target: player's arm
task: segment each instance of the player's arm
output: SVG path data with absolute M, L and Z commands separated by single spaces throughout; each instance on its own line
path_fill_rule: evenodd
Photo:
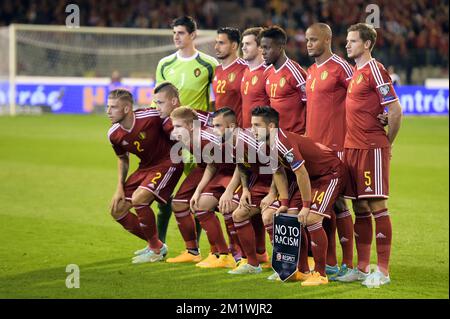
M 124 185 L 128 174 L 129 166 L 129 158 L 128 154 L 125 154 L 118 157 L 118 181 L 115 193 L 113 196 L 111 203 L 111 207 L 114 212 L 117 208 L 117 207 L 121 201 L 125 200 Z
M 274 173 L 273 178 L 273 183 L 272 183 L 275 187 L 279 195 L 278 197 L 280 202 L 280 206 L 276 213 L 285 212 L 287 212 L 288 208 L 288 195 L 289 197 L 288 190 L 288 182 L 287 178 L 286 173 L 283 167 L 281 167 Z
M 240 184 L 241 180 L 240 177 L 240 173 L 238 167 L 236 166 L 231 180 L 219 200 L 219 205 L 218 205 L 220 213 L 230 213 L 232 204 L 233 195 L 236 190 Z
M 163 74 L 162 76 L 161 69 L 161 65 L 162 67 L 161 59 L 158 63 L 156 70 L 155 79 L 155 88 L 156 86 L 156 85 L 164 81 Z
M 309 175 L 305 167 L 305 165 L 301 165 L 295 172 L 297 182 L 303 203 L 302 208 L 299 213 L 298 218 L 299 222 L 306 226 L 306 220 L 309 214 L 311 202 L 311 186 L 310 182 Z
M 276 188 L 275 180 L 275 176 L 273 176 L 272 181 L 269 192 L 265 197 L 261 200 L 260 207 L 262 211 L 264 210 L 268 207 L 277 199 L 278 195 L 277 186 Z
M 239 170 L 240 177 L 242 189 L 242 193 L 240 201 L 240 206 L 242 206 L 247 209 L 251 209 L 251 195 L 248 186 L 248 173 L 244 166 L 240 164 L 236 164 Z
M 401 125 L 402 113 L 402 109 L 400 104 L 398 100 L 387 105 L 388 111 L 388 133 L 387 133 L 389 141 L 391 145 L 392 146 L 395 139 L 397 135 Z
M 217 170 L 216 166 L 214 164 L 208 163 L 201 180 L 198 185 L 190 201 L 190 206 L 192 211 L 198 210 L 198 202 L 201 194 L 204 189 L 215 174 Z

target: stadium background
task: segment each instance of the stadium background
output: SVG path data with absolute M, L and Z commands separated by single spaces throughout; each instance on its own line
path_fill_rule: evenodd
M 22 0 L 0 3 L 0 111 L 5 116 L 0 116 L 0 241 L 0 298 L 337 298 L 448 298 L 448 40 L 448 1 L 315 1 L 212 1 L 208 0 L 192 1 L 72 1 L 80 7 L 80 25 L 93 28 L 69 29 L 65 27 L 67 1 Z M 297 285 L 266 282 L 267 272 L 253 277 L 231 278 L 222 270 L 200 270 L 190 265 L 155 264 L 132 267 L 128 258 L 142 243 L 126 233 L 110 218 L 107 206 L 115 187 L 116 163 L 105 134 L 110 124 L 102 114 L 113 70 L 119 71 L 124 84 L 135 93 L 139 106 L 151 103 L 151 91 L 157 60 L 174 51 L 169 26 L 174 17 L 190 13 L 197 21 L 201 30 L 197 47 L 213 55 L 214 31 L 218 26 L 234 26 L 243 29 L 248 26 L 277 24 L 287 29 L 289 37 L 287 54 L 305 67 L 314 62 L 307 57 L 304 33 L 307 26 L 316 21 L 330 23 L 334 33 L 333 50 L 343 58 L 347 26 L 365 20 L 368 14 L 364 9 L 373 2 L 380 7 L 380 30 L 374 56 L 387 66 L 393 66 L 400 79 L 397 89 L 406 116 L 394 148 L 391 173 L 392 192 L 389 206 L 393 220 L 392 285 L 375 291 L 364 289 L 357 284 L 335 284 L 308 290 Z M 68 289 L 65 285 L 67 264 L 78 264 L 81 271 L 81 289 Z M 168 244 L 172 257 L 184 248 L 173 218 L 169 227 Z M 10 89 L 15 87 L 16 117 L 11 116 Z M 11 74 L 10 51 L 12 45 L 15 50 L 15 73 Z M 208 247 L 203 236 L 200 247 Z M 16 40 L 10 38 L 12 27 Z M 137 166 L 133 160 L 131 170 Z

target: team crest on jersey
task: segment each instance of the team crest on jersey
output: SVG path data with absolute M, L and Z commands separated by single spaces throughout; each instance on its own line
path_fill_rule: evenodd
M 361 82 L 364 78 L 365 77 L 361 74 L 360 74 L 357 79 L 356 82 L 358 84 L 362 83 Z
M 251 81 L 252 85 L 255 85 L 258 81 L 258 76 L 255 75 L 253 76 Z
M 322 72 L 321 75 L 321 80 L 325 80 L 328 76 L 328 70 L 327 72 L 326 70 Z
M 378 89 L 383 96 L 385 96 L 389 93 L 390 89 L 388 84 L 384 85 L 383 85 L 378 88 Z
M 197 77 L 199 77 L 201 74 L 201 70 L 198 68 L 197 67 L 194 71 L 194 75 Z
M 231 83 L 232 82 L 236 79 L 236 74 L 233 72 L 228 75 L 228 79 Z
M 140 132 L 139 134 L 139 138 L 142 140 L 144 140 L 146 137 L 146 133 L 144 132 Z
M 280 87 L 284 87 L 284 86 L 286 83 L 286 81 L 285 77 L 282 77 L 279 82 Z
M 289 152 L 284 155 L 284 156 L 286 160 L 288 163 L 292 163 L 294 159 L 294 156 L 292 152 Z

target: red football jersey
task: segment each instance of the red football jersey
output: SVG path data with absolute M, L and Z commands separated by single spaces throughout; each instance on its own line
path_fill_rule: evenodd
M 225 68 L 221 65 L 217 66 L 215 70 L 215 75 L 212 83 L 215 96 L 215 107 L 217 110 L 224 107 L 230 107 L 236 114 L 238 125 L 242 125 L 242 102 L 240 89 L 242 77 L 247 67 L 246 61 L 238 57 L 236 60 Z
M 242 78 L 241 86 L 242 108 L 242 128 L 251 128 L 251 112 L 253 107 L 258 106 L 270 105 L 270 100 L 266 93 L 265 88 L 266 77 L 264 72 L 266 68 L 265 64 L 261 64 L 253 69 L 247 67 Z
M 261 149 L 261 144 L 256 140 L 251 132 L 247 130 L 241 129 L 237 135 L 236 142 L 235 153 L 234 155 L 237 163 L 243 166 L 250 172 L 254 175 L 261 179 L 266 180 L 270 182 L 272 178 L 272 170 L 270 166 L 270 158 L 267 156 L 264 157 L 260 155 Z
M 387 147 L 390 145 L 386 132 L 383 126 L 377 118 L 377 115 L 383 113 L 385 105 L 398 100 L 398 98 L 392 84 L 389 74 L 382 64 L 374 59 L 370 59 L 367 63 L 360 67 L 354 69 L 354 73 L 349 85 L 346 98 L 346 113 L 347 131 L 344 146 L 345 148 L 364 149 L 369 149 Z
M 162 121 L 159 116 L 159 112 L 152 109 L 143 109 L 134 111 L 134 122 L 132 128 L 128 130 L 124 128 L 118 123 L 114 124 L 108 132 L 108 137 L 116 154 L 120 156 L 130 153 L 134 154 L 140 159 L 139 168 L 145 168 L 153 166 L 164 161 L 170 160 L 170 151 L 171 145 L 168 138 L 164 133 L 162 125 Z
M 306 123 L 306 99 L 305 86 L 307 73 L 300 67 L 299 64 L 288 58 L 285 63 L 277 70 L 271 64 L 266 70 L 266 84 L 265 89 L 270 101 L 270 106 L 274 108 L 279 112 L 280 118 L 279 126 L 284 129 L 304 135 Z
M 278 159 L 281 165 L 294 171 L 298 169 L 304 164 L 308 172 L 310 179 L 315 179 L 332 173 L 338 170 L 339 166 L 343 164 L 334 151 L 322 144 L 315 142 L 308 137 L 279 129 L 275 142 L 278 152 Z
M 343 151 L 346 127 L 345 110 L 345 101 L 347 92 L 347 88 L 353 73 L 352 67 L 344 60 L 333 54 L 328 60 L 319 65 L 313 64 L 308 70 L 308 74 L 306 84 L 307 106 L 306 119 L 306 135 L 313 140 L 329 147 L 335 151 Z

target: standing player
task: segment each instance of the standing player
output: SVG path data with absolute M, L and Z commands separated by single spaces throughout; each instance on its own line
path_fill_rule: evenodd
M 377 34 L 375 29 L 369 24 L 359 23 L 351 26 L 348 30 L 346 46 L 348 57 L 355 60 L 356 68 L 348 88 L 346 102 L 346 110 L 347 132 L 344 145 L 345 149 L 344 158 L 349 170 L 350 180 L 345 195 L 353 200 L 353 206 L 356 216 L 354 228 L 358 258 L 358 267 L 351 272 L 337 278 L 341 282 L 363 280 L 362 284 L 370 288 L 390 283 L 389 270 L 389 264 L 392 236 L 392 228 L 387 206 L 387 201 L 389 193 L 389 170 L 392 145 L 400 128 L 401 120 L 401 108 L 389 75 L 383 65 L 371 57 L 371 52 L 376 42 Z M 373 230 L 371 214 L 375 220 L 375 225 L 377 256 L 377 269 L 370 274 L 370 255 Z M 386 107 L 388 111 L 388 130 L 387 134 L 377 117 Z
M 348 84 L 353 74 L 352 67 L 344 60 L 331 52 L 332 32 L 329 26 L 323 23 L 317 23 L 310 26 L 306 31 L 307 50 L 310 57 L 314 57 L 315 63 L 309 68 L 306 85 L 307 105 L 306 135 L 315 141 L 327 146 L 337 153 L 339 158 L 343 160 L 344 141 L 346 128 L 345 115 L 345 101 Z M 344 199 L 342 198 L 337 201 L 330 219 L 324 220 L 323 226 L 327 233 L 328 242 L 327 257 L 327 275 L 344 275 L 349 269 L 353 268 L 353 224 L 351 216 Z M 340 271 L 337 264 L 335 242 L 336 223 L 339 234 L 339 239 L 343 252 L 342 265 Z
M 245 30 L 242 36 L 242 47 L 243 57 L 248 65 L 244 73 L 241 84 L 242 108 L 242 128 L 251 128 L 251 111 L 254 106 L 269 105 L 270 101 L 265 89 L 266 81 L 265 74 L 266 66 L 263 59 L 260 44 L 260 34 L 263 28 L 259 27 L 256 27 Z
M 260 34 L 263 28 L 259 27 L 255 27 L 244 30 L 242 37 L 242 47 L 243 57 L 246 61 L 248 65 L 244 73 L 241 84 L 242 108 L 242 128 L 246 129 L 251 127 L 251 112 L 254 106 L 269 105 L 270 101 L 266 93 L 265 86 L 266 81 L 264 72 L 266 68 L 262 55 L 262 51 L 260 45 Z M 262 214 L 257 214 L 252 217 L 251 221 L 254 228 L 256 239 L 256 250 L 259 257 L 265 252 L 266 242 L 266 233 L 262 219 Z M 259 259 L 263 262 L 264 258 Z
M 329 217 L 335 201 L 342 190 L 344 173 L 344 165 L 333 151 L 327 147 L 299 134 L 286 131 L 278 128 L 279 120 L 279 114 L 275 109 L 267 106 L 254 108 L 252 115 L 252 130 L 258 140 L 264 143 L 272 149 L 276 149 L 276 154 L 270 154 L 277 157 L 278 163 L 289 171 L 291 176 L 295 175 L 294 180 L 298 187 L 298 194 L 302 204 L 297 218 L 301 224 L 307 227 L 311 237 L 311 243 L 315 264 L 315 269 L 309 276 L 305 276 L 302 286 L 316 286 L 328 283 L 325 268 L 327 245 L 327 236 L 322 227 L 322 221 L 324 217 Z M 288 187 L 287 182 L 281 189 L 278 183 L 275 184 L 280 194 L 280 201 L 285 210 L 293 205 L 283 205 L 283 200 L 288 202 L 287 194 Z M 303 250 L 301 254 L 305 255 L 307 251 Z
M 182 105 L 188 105 L 194 109 L 199 110 L 208 111 L 212 109 L 210 105 L 210 86 L 212 83 L 215 68 L 218 64 L 216 59 L 196 49 L 194 43 L 197 33 L 197 26 L 192 17 L 185 16 L 174 19 L 172 23 L 174 44 L 177 49 L 175 53 L 161 59 L 157 65 L 156 78 L 157 83 L 168 81 L 175 85 L 180 90 L 180 100 Z
M 218 110 L 224 107 L 228 107 L 232 109 L 236 115 L 238 125 L 241 126 L 242 122 L 242 102 L 240 88 L 242 77 L 247 67 L 245 60 L 238 57 L 238 52 L 240 41 L 240 31 L 235 28 L 226 27 L 218 29 L 215 46 L 216 54 L 217 58 L 221 61 L 220 65 L 216 67 L 213 83 L 214 94 L 216 98 L 215 105 L 216 109 Z
M 148 247 L 138 252 L 137 256 L 133 258 L 132 263 L 156 262 L 163 259 L 167 253 L 167 246 L 158 239 L 155 217 L 150 205 L 155 200 L 166 205 L 183 171 L 183 164 L 172 164 L 170 157 L 170 151 L 171 145 L 162 130 L 162 122 L 157 111 L 149 109 L 145 110 L 140 110 L 133 112 L 133 97 L 127 90 L 118 89 L 110 92 L 108 96 L 107 114 L 113 125 L 107 134 L 118 158 L 118 180 L 117 189 L 111 201 L 111 214 L 125 229 L 148 242 Z M 127 178 L 129 163 L 129 153 L 135 154 L 140 160 L 139 168 Z M 136 210 L 137 217 L 129 211 L 132 206 Z
M 196 50 L 194 42 L 197 34 L 197 25 L 193 18 L 189 16 L 183 16 L 173 20 L 172 24 L 173 32 L 173 40 L 177 51 L 170 55 L 161 59 L 157 65 L 156 74 L 156 82 L 158 84 L 164 81 L 168 81 L 175 85 L 179 91 L 181 105 L 188 105 L 197 110 L 207 111 L 213 109 L 210 103 L 210 87 L 212 83 L 215 68 L 218 64 L 217 60 L 210 56 L 200 51 Z M 170 204 L 163 206 L 159 205 L 158 222 L 158 230 L 161 240 L 165 242 L 165 237 L 171 213 Z M 185 165 L 185 174 L 187 174 L 192 167 L 191 165 Z M 184 151 L 183 156 L 192 159 L 191 155 Z M 197 223 L 197 234 L 200 235 L 201 229 Z
M 306 72 L 301 68 L 299 64 L 288 58 L 285 53 L 285 48 L 287 41 L 287 36 L 284 30 L 277 26 L 273 26 L 263 30 L 260 34 L 260 40 L 263 59 L 268 67 L 266 71 L 266 93 L 270 99 L 270 105 L 279 112 L 281 128 L 295 133 L 304 134 L 306 125 L 306 96 L 305 92 Z

